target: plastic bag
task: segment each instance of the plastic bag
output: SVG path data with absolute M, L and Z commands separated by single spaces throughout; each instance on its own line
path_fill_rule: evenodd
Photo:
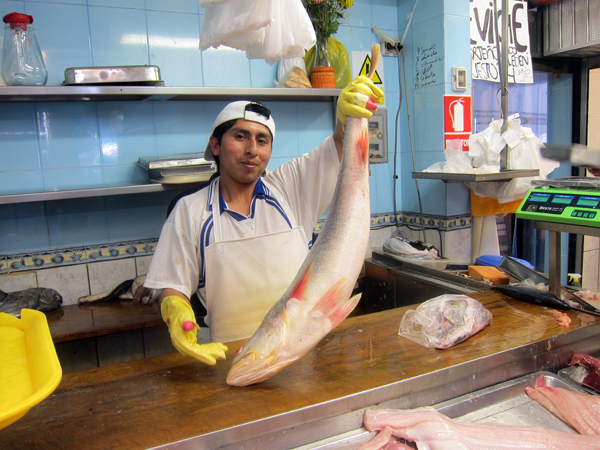
M 290 71 L 296 66 L 302 68 L 306 73 L 306 68 L 304 60 L 302 57 L 297 57 L 293 58 L 283 59 L 278 62 L 277 79 L 275 82 L 276 87 L 283 87 L 283 80 L 286 79 Z
M 506 182 L 469 183 L 469 187 L 477 196 L 494 198 L 501 204 L 522 200 L 531 188 L 531 181 L 537 179 L 546 179 L 548 174 L 560 165 L 559 163 L 542 157 L 540 150 L 544 145 L 540 139 L 536 137 L 530 128 L 522 127 L 519 118 L 509 118 L 507 130 L 501 135 L 502 120 L 496 120 L 491 122 L 487 129 L 470 137 L 470 143 L 469 156 L 473 158 L 473 167 L 494 166 L 500 167 L 500 152 L 506 144 L 509 150 L 507 162 L 507 169 L 511 170 L 522 169 L 539 169 L 540 174 L 536 177 L 516 178 Z M 497 214 L 494 210 L 490 212 Z
M 301 0 L 200 0 L 200 4 L 205 7 L 205 15 L 200 35 L 200 49 L 204 50 L 210 47 L 217 48 L 222 45 L 245 51 L 248 59 L 263 59 L 271 65 L 281 59 L 303 56 L 306 49 L 313 45 L 316 40 L 315 32 L 307 12 L 303 6 Z
M 414 247 L 408 240 L 398 237 L 390 237 L 383 242 L 383 252 L 389 253 L 401 256 L 406 258 L 418 260 L 435 260 L 438 256 L 438 250 L 431 246 L 423 250 L 420 250 Z
M 410 310 L 405 313 L 401 322 L 398 334 L 423 346 L 429 348 L 446 349 L 464 341 L 484 328 L 491 323 L 492 315 L 481 303 L 465 295 L 450 295 L 446 294 L 433 298 L 419 305 L 416 310 Z
M 295 65 L 288 69 L 287 67 L 282 68 L 281 65 L 282 61 L 280 61 L 278 75 L 279 79 L 275 81 L 276 87 L 305 88 L 312 88 L 312 84 L 306 73 L 305 68 L 303 70 L 304 63 L 302 58 L 296 58 L 289 60 L 282 60 L 285 61 L 299 61 L 302 66 Z
M 438 162 L 425 169 L 424 172 L 458 173 L 494 173 L 499 171 L 499 169 L 488 165 L 484 165 L 478 168 L 473 167 L 470 159 L 464 151 L 456 144 L 460 144 L 461 140 L 450 140 L 444 151 L 445 158 L 445 162 Z
M 227 0 L 218 3 L 206 4 L 205 9 L 205 15 L 200 35 L 200 49 L 205 50 L 210 47 L 217 48 L 221 45 L 227 46 L 241 50 L 245 50 L 247 45 L 262 43 L 266 34 L 264 28 L 272 23 L 272 0 Z
M 327 45 L 329 60 L 334 69 L 336 80 L 336 88 L 341 89 L 345 88 L 352 80 L 352 75 L 350 65 L 349 55 L 347 50 L 342 43 L 334 38 L 330 38 Z M 307 73 L 310 74 L 314 66 L 315 54 L 315 48 L 313 45 L 306 53 L 304 57 Z
M 286 59 L 304 56 L 306 49 L 312 45 L 316 40 L 315 32 L 307 12 L 300 0 L 272 0 L 271 16 L 273 20 L 272 24 L 265 28 L 264 40 L 261 44 L 256 43 L 246 46 L 246 56 L 250 59 L 263 59 L 271 65 L 281 59 Z

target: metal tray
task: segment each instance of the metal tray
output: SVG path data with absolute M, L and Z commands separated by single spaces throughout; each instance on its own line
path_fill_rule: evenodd
M 570 381 L 550 372 L 540 371 L 461 396 L 432 406 L 438 411 L 460 423 L 489 423 L 519 426 L 542 427 L 577 434 L 575 430 L 563 422 L 536 402 L 530 399 L 525 392 L 525 387 L 533 387 L 537 378 L 543 374 L 546 380 L 546 385 L 553 387 L 559 387 L 575 392 L 586 392 Z M 349 450 L 358 448 L 376 435 L 361 428 L 334 437 L 297 448 L 293 450 Z
M 148 65 L 142 66 L 117 66 L 95 67 L 83 67 L 69 68 L 65 69 L 65 85 L 93 85 L 97 84 L 106 85 L 118 85 L 127 84 L 163 86 L 164 84 L 160 77 L 160 71 L 158 66 Z
M 540 371 L 502 383 L 438 404 L 434 406 L 437 410 L 460 423 L 488 423 L 535 427 L 539 426 L 576 434 L 577 432 L 536 402 L 530 399 L 525 392 L 525 387 L 533 387 L 537 378 L 543 374 L 545 377 L 547 386 L 562 388 L 575 392 L 586 392 L 575 384 L 551 372 Z

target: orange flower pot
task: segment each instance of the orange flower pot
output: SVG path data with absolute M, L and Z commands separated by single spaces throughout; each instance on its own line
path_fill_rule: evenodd
M 312 69 L 311 74 L 311 83 L 313 88 L 329 88 L 336 89 L 336 82 L 335 77 L 334 68 L 329 66 L 317 66 Z

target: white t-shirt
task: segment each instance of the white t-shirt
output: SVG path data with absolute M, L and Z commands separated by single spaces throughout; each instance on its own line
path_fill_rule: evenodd
M 307 253 L 312 245 L 312 233 L 317 222 L 332 201 L 340 165 L 333 137 L 329 136 L 318 148 L 284 164 L 258 181 L 255 189 L 249 218 L 229 209 L 220 195 L 222 235 L 224 240 L 237 239 L 259 236 L 291 229 L 297 226 L 303 226 L 305 233 Z M 206 247 L 214 242 L 211 200 L 215 179 L 208 187 L 180 199 L 164 225 L 143 286 L 154 289 L 173 288 L 190 298 L 196 289 L 203 304 L 206 297 L 204 279 L 205 271 L 203 254 Z M 273 248 L 273 264 L 277 264 L 277 248 Z

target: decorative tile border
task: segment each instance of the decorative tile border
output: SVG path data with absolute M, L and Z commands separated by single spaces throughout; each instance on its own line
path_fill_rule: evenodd
M 454 216 L 440 216 L 424 214 L 423 216 L 425 228 L 430 228 L 439 229 L 442 231 L 447 231 L 471 228 L 472 216 L 469 214 Z M 394 213 L 380 213 L 371 215 L 371 228 L 373 229 L 386 227 L 395 225 L 394 217 Z M 421 217 L 420 213 L 406 212 L 397 213 L 398 222 L 400 226 L 421 227 Z M 319 221 L 315 229 L 317 233 L 320 232 L 325 221 L 324 219 Z
M 154 253 L 158 239 L 148 239 L 118 243 L 104 244 L 10 255 L 0 255 L 0 274 L 20 272 L 24 271 L 111 260 L 150 255 Z M 423 218 L 425 223 L 425 228 L 434 228 L 443 231 L 450 231 L 460 229 L 466 229 L 471 227 L 471 216 L 467 214 L 458 216 L 438 216 L 425 214 Z M 381 213 L 371 215 L 371 229 L 395 226 L 394 213 Z M 396 214 L 400 226 L 421 227 L 421 217 L 419 213 L 404 212 Z M 315 228 L 316 233 L 321 231 L 325 220 L 320 220 Z
M 147 240 L 142 240 L 108 244 L 94 245 L 87 246 L 11 255 L 0 255 L 0 274 L 58 267 L 70 265 L 127 258 L 138 256 L 150 255 L 154 253 L 158 239 L 149 239 Z

